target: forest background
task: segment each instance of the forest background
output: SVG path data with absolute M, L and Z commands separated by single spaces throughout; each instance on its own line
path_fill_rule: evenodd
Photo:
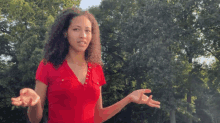
M 99 6 L 92 6 L 87 10 L 95 16 L 99 24 L 100 28 L 102 51 L 102 59 L 104 63 L 104 73 L 107 84 L 103 86 L 103 107 L 109 106 L 120 100 L 136 89 L 147 88 L 152 89 L 153 98 L 161 102 L 161 109 L 152 108 L 146 105 L 140 105 L 132 103 L 128 105 L 120 112 L 104 123 L 220 123 L 220 74 L 219 62 L 220 58 L 220 0 L 102 0 Z M 35 83 L 35 74 L 40 61 L 43 57 L 43 49 L 45 42 L 45 36 L 56 15 L 66 8 L 80 5 L 81 0 L 0 0 L 0 68 L 0 122 L 5 123 L 20 123 L 29 122 L 26 112 L 27 108 L 12 106 L 10 99 L 19 95 L 20 88 L 28 87 L 34 89 Z M 208 57 L 211 56 L 215 57 L 215 62 L 208 65 L 199 63 L 195 59 L 202 56 Z M 42 123 L 47 120 L 48 109 L 48 105 L 46 102 Z M 11 58 L 6 61 L 5 57 Z

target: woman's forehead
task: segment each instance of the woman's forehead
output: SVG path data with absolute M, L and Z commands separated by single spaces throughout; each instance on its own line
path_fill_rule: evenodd
M 84 26 L 90 28 L 91 28 L 92 25 L 91 24 L 90 20 L 86 17 L 82 15 L 80 16 L 78 16 L 72 19 L 71 22 L 70 26 Z

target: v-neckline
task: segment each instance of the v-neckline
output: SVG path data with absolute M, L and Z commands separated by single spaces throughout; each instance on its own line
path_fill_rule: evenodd
M 75 77 L 73 78 L 77 79 L 77 83 L 78 82 L 82 85 L 84 86 L 86 82 L 88 74 L 88 71 L 91 71 L 89 70 L 90 66 L 89 68 L 89 62 L 87 62 L 87 72 L 86 77 L 84 83 L 81 83 L 78 78 L 74 72 L 70 67 L 68 64 L 67 60 L 65 58 L 65 62 L 66 66 L 69 70 L 70 71 L 72 71 L 70 73 Z

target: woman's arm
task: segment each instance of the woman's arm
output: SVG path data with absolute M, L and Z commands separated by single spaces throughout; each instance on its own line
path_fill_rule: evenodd
M 102 100 L 101 86 L 100 89 L 100 96 L 97 102 L 95 109 L 95 123 L 100 123 L 106 121 L 121 111 L 125 106 L 131 102 L 129 96 L 127 96 L 118 102 L 108 107 L 104 108 L 103 109 Z
M 100 96 L 97 102 L 95 110 L 95 119 L 94 117 L 95 123 L 100 123 L 105 121 L 109 119 L 115 115 L 122 110 L 125 106 L 131 102 L 133 102 L 139 104 L 146 104 L 150 106 L 151 107 L 155 107 L 160 108 L 160 102 L 156 101 L 155 102 L 152 98 L 152 95 L 149 97 L 144 94 L 145 93 L 151 93 L 151 90 L 149 89 L 141 89 L 133 91 L 133 92 L 118 102 L 108 107 L 104 108 L 102 106 L 102 99 L 101 86 L 100 89 Z
M 42 119 L 44 106 L 46 94 L 47 89 L 47 85 L 46 85 L 38 80 L 36 80 L 35 92 L 40 96 L 40 101 L 36 104 L 38 105 L 33 106 L 29 106 L 28 110 L 28 114 L 27 112 L 29 119 L 29 121 L 32 123 L 39 123 L 41 120 Z

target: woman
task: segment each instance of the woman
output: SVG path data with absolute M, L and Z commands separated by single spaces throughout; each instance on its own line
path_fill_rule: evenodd
M 58 15 L 48 34 L 47 42 L 44 51 L 45 51 L 44 58 L 39 65 L 36 74 L 36 83 L 35 90 L 28 88 L 23 88 L 20 92 L 20 96 L 16 98 L 12 98 L 12 104 L 18 106 L 28 107 L 28 114 L 29 120 L 33 123 L 39 123 L 41 120 L 46 96 L 48 99 L 48 123 L 100 123 L 109 119 L 119 112 L 124 107 L 131 102 L 139 104 L 146 104 L 152 107 L 160 108 L 160 102 L 152 100 L 152 96 L 148 97 L 143 93 L 149 93 L 152 91 L 148 89 L 142 89 L 134 91 L 120 101 L 109 107 L 103 108 L 102 103 L 101 87 L 106 83 L 102 68 L 103 64 L 101 60 L 101 51 L 99 27 L 97 22 L 93 15 L 87 12 L 88 11 L 83 12 L 75 8 L 71 8 L 64 11 Z

